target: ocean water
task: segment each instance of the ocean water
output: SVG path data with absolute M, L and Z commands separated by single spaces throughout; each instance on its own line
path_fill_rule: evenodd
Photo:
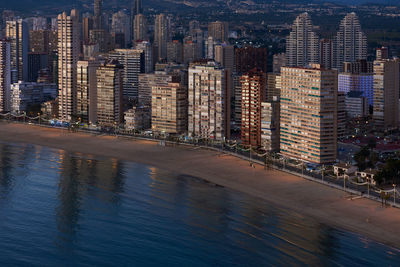
M 300 214 L 280 208 L 260 199 L 190 177 L 131 162 L 80 154 L 73 154 L 45 147 L 30 145 L 0 143 L 0 266 L 272 266 L 400 266 L 400 251 L 373 241 L 353 233 L 332 228 Z

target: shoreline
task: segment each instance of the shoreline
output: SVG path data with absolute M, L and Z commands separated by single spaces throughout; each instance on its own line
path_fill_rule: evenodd
M 261 198 L 271 203 L 315 219 L 321 223 L 363 235 L 375 241 L 400 249 L 400 237 L 398 228 L 400 221 L 400 209 L 392 208 L 382 208 L 380 203 L 363 198 L 355 200 L 348 200 L 349 194 L 342 191 L 283 172 L 273 169 L 265 171 L 263 166 L 256 165 L 256 168 L 252 168 L 247 161 L 220 152 L 182 145 L 162 147 L 155 141 L 136 140 L 103 135 L 98 136 L 87 133 L 72 133 L 64 129 L 50 128 L 44 128 L 39 126 L 10 123 L 0 123 L 0 140 L 6 142 L 34 144 L 64 150 L 68 152 L 108 157 L 139 163 L 183 175 L 193 176 L 212 183 Z

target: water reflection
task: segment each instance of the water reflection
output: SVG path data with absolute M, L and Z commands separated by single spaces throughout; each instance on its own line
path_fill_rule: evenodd
M 12 146 L 5 144 L 0 144 L 0 200 L 5 200 L 12 190 L 12 188 L 14 184 L 14 178 L 12 174 L 12 172 L 14 168 L 14 164 L 16 160 L 15 157 L 16 155 L 12 148 Z
M 58 194 L 59 204 L 56 209 L 56 216 L 57 226 L 59 233 L 58 237 L 59 245 L 64 246 L 72 245 L 79 229 L 79 222 L 85 201 L 90 197 L 102 202 L 112 204 L 112 206 L 104 205 L 110 209 L 103 212 L 115 212 L 115 206 L 119 206 L 120 198 L 119 193 L 123 192 L 124 181 L 123 168 L 123 163 L 114 159 L 104 160 L 100 161 L 83 155 L 77 154 L 73 155 L 62 150 L 59 154 L 58 162 L 60 163 L 59 172 Z M 111 191 L 111 195 L 106 193 Z
M 395 266 L 400 260 L 399 251 L 353 234 L 336 230 L 300 214 L 278 207 L 259 199 L 191 177 L 141 165 L 108 158 L 100 158 L 82 154 L 72 154 L 43 147 L 26 145 L 0 144 L 0 266 L 42 265 L 57 266 L 67 262 L 76 265 L 121 265 L 134 266 L 147 264 L 192 266 L 197 265 L 281 266 L 296 265 L 338 266 L 369 265 Z

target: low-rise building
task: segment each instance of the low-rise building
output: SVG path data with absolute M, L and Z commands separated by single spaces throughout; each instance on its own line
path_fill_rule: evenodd
M 357 167 L 347 163 L 339 163 L 333 166 L 334 174 L 336 176 L 341 176 L 346 175 L 347 177 L 351 176 L 355 174 L 357 170 Z
M 56 84 L 51 84 L 31 82 L 24 82 L 20 81 L 11 85 L 11 111 L 15 113 L 20 113 L 28 111 L 29 107 L 33 105 L 39 105 L 45 102 L 56 98 L 57 96 L 58 89 Z
M 150 129 L 151 125 L 151 112 L 149 107 L 145 107 L 142 106 L 138 107 L 133 107 L 133 108 L 126 111 L 124 116 L 125 120 L 125 129 L 128 130 L 145 130 Z
M 376 185 L 376 181 L 374 179 L 378 172 L 378 170 L 369 168 L 370 169 L 363 170 L 365 171 L 360 171 L 356 172 L 356 176 L 357 176 L 367 181 L 373 185 Z

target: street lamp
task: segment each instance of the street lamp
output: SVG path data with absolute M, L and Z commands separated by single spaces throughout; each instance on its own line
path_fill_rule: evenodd
M 396 184 L 393 184 L 394 191 L 393 189 L 394 193 L 394 205 L 396 205 Z

